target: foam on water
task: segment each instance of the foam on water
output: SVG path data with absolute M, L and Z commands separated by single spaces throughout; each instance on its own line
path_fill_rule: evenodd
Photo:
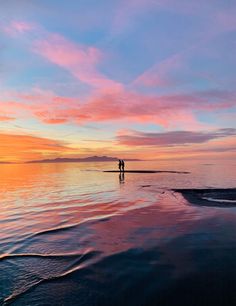
M 217 199 L 209 197 L 202 197 L 202 199 L 214 202 L 223 203 L 236 203 L 236 200 L 221 199 Z

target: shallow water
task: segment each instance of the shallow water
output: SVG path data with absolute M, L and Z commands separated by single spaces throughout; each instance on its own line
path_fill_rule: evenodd
M 218 207 L 220 202 L 211 207 L 196 205 L 174 189 L 193 189 L 236 188 L 236 161 L 205 163 L 201 161 L 193 162 L 128 162 L 127 169 L 134 170 L 189 171 L 189 174 L 179 173 L 127 173 L 123 176 L 118 173 L 104 173 L 103 170 L 113 170 L 117 163 L 76 163 L 52 164 L 0 165 L 0 193 L 1 197 L 0 226 L 0 304 L 27 305 L 174 305 L 234 305 L 236 301 L 236 207 Z M 230 201 L 236 200 L 231 191 Z M 222 200 L 222 193 L 215 198 Z M 212 196 L 208 193 L 209 200 Z

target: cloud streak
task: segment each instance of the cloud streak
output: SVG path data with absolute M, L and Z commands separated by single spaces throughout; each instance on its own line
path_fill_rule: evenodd
M 123 134 L 117 136 L 118 143 L 122 145 L 133 146 L 158 146 L 162 147 L 173 146 L 179 146 L 195 144 L 200 144 L 204 143 L 221 138 L 236 136 L 236 129 L 232 128 L 227 128 L 223 129 L 219 129 L 215 131 L 205 132 L 181 131 L 177 131 L 158 133 L 154 133 L 140 132 L 134 131 L 127 135 L 121 135 Z
M 111 91 L 115 91 L 122 88 L 122 84 L 119 83 L 108 78 L 97 69 L 97 65 L 104 59 L 105 55 L 101 50 L 93 46 L 89 46 L 73 42 L 59 34 L 50 32 L 41 26 L 23 21 L 12 20 L 10 24 L 4 27 L 4 32 L 9 35 L 18 38 L 25 38 L 28 42 L 32 51 L 51 63 L 60 67 L 66 70 L 70 73 L 77 79 L 93 88 L 99 88 L 99 90 L 105 89 Z
M 100 50 L 94 47 L 89 47 L 76 44 L 63 37 L 62 35 L 56 34 L 47 33 L 46 38 L 33 41 L 33 51 L 46 59 L 52 63 L 61 67 L 65 69 L 71 73 L 75 77 L 81 81 L 93 87 L 101 89 L 106 88 L 110 88 L 110 90 L 115 90 L 120 88 L 121 84 L 112 80 L 111 80 L 104 75 L 99 72 L 96 67 L 101 60 L 103 56 L 104 56 Z
M 11 36 L 15 36 L 26 33 L 26 32 L 30 32 L 34 30 L 35 28 L 35 26 L 31 23 L 26 22 L 24 21 L 20 21 L 14 20 L 8 25 L 3 27 L 3 31 L 7 34 Z
M 0 121 L 11 121 L 16 119 L 13 117 L 2 115 L 0 115 Z
M 203 126 L 196 118 L 196 114 L 199 112 L 211 113 L 212 111 L 227 110 L 234 107 L 236 104 L 235 93 L 224 91 L 208 91 L 189 94 L 164 95 L 160 96 L 156 95 L 146 95 L 130 91 L 122 90 L 110 93 L 102 93 L 96 92 L 86 99 L 81 101 L 79 98 L 63 97 L 56 95 L 52 92 L 45 92 L 37 90 L 34 92 L 25 94 L 23 93 L 14 93 L 14 97 L 15 101 L 9 101 L 6 96 L 4 101 L 0 103 L 0 110 L 5 113 L 7 111 L 17 118 L 24 116 L 33 116 L 42 122 L 48 124 L 63 124 L 67 122 L 73 122 L 79 124 L 84 124 L 94 122 L 110 122 L 119 121 L 123 122 L 128 120 L 132 122 L 143 123 L 151 122 L 167 128 L 179 128 L 190 129 L 202 128 Z

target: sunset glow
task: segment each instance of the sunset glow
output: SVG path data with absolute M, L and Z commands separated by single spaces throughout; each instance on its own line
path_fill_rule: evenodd
M 236 158 L 236 93 L 235 89 L 236 69 L 235 52 L 236 24 L 235 20 L 236 6 L 235 1 L 192 1 L 153 0 L 77 1 L 39 1 L 11 0 L 1 3 L 0 18 L 0 53 L 1 57 L 0 84 L 0 162 L 22 162 L 47 158 L 66 157 L 84 157 L 94 155 L 105 155 L 114 157 L 147 159 L 184 158 Z

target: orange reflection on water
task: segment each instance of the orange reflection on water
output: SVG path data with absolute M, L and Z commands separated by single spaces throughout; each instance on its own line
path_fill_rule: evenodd
M 152 169 L 190 171 L 191 175 L 173 174 L 147 174 L 139 175 L 135 174 L 103 173 L 103 169 L 115 169 L 116 163 L 87 163 L 41 164 L 24 164 L 0 165 L 0 194 L 2 202 L 0 214 L 1 226 L 0 238 L 15 241 L 21 237 L 47 231 L 52 240 L 69 239 L 70 228 L 75 228 L 92 224 L 90 228 L 97 233 L 100 238 L 94 240 L 100 249 L 112 251 L 129 247 L 133 243 L 138 244 L 137 239 L 142 240 L 142 235 L 135 235 L 135 240 L 131 237 L 138 228 L 145 228 L 149 234 L 149 239 L 161 239 L 166 231 L 158 231 L 158 227 L 170 229 L 178 218 L 188 217 L 192 220 L 198 217 L 197 208 L 179 205 L 171 194 L 159 193 L 167 188 L 180 187 L 200 187 L 202 183 L 207 186 L 212 186 L 234 184 L 235 178 L 231 172 L 235 173 L 232 165 L 205 165 L 160 163 L 143 163 L 128 163 L 126 168 L 135 169 Z M 68 232 L 59 230 L 68 228 Z

